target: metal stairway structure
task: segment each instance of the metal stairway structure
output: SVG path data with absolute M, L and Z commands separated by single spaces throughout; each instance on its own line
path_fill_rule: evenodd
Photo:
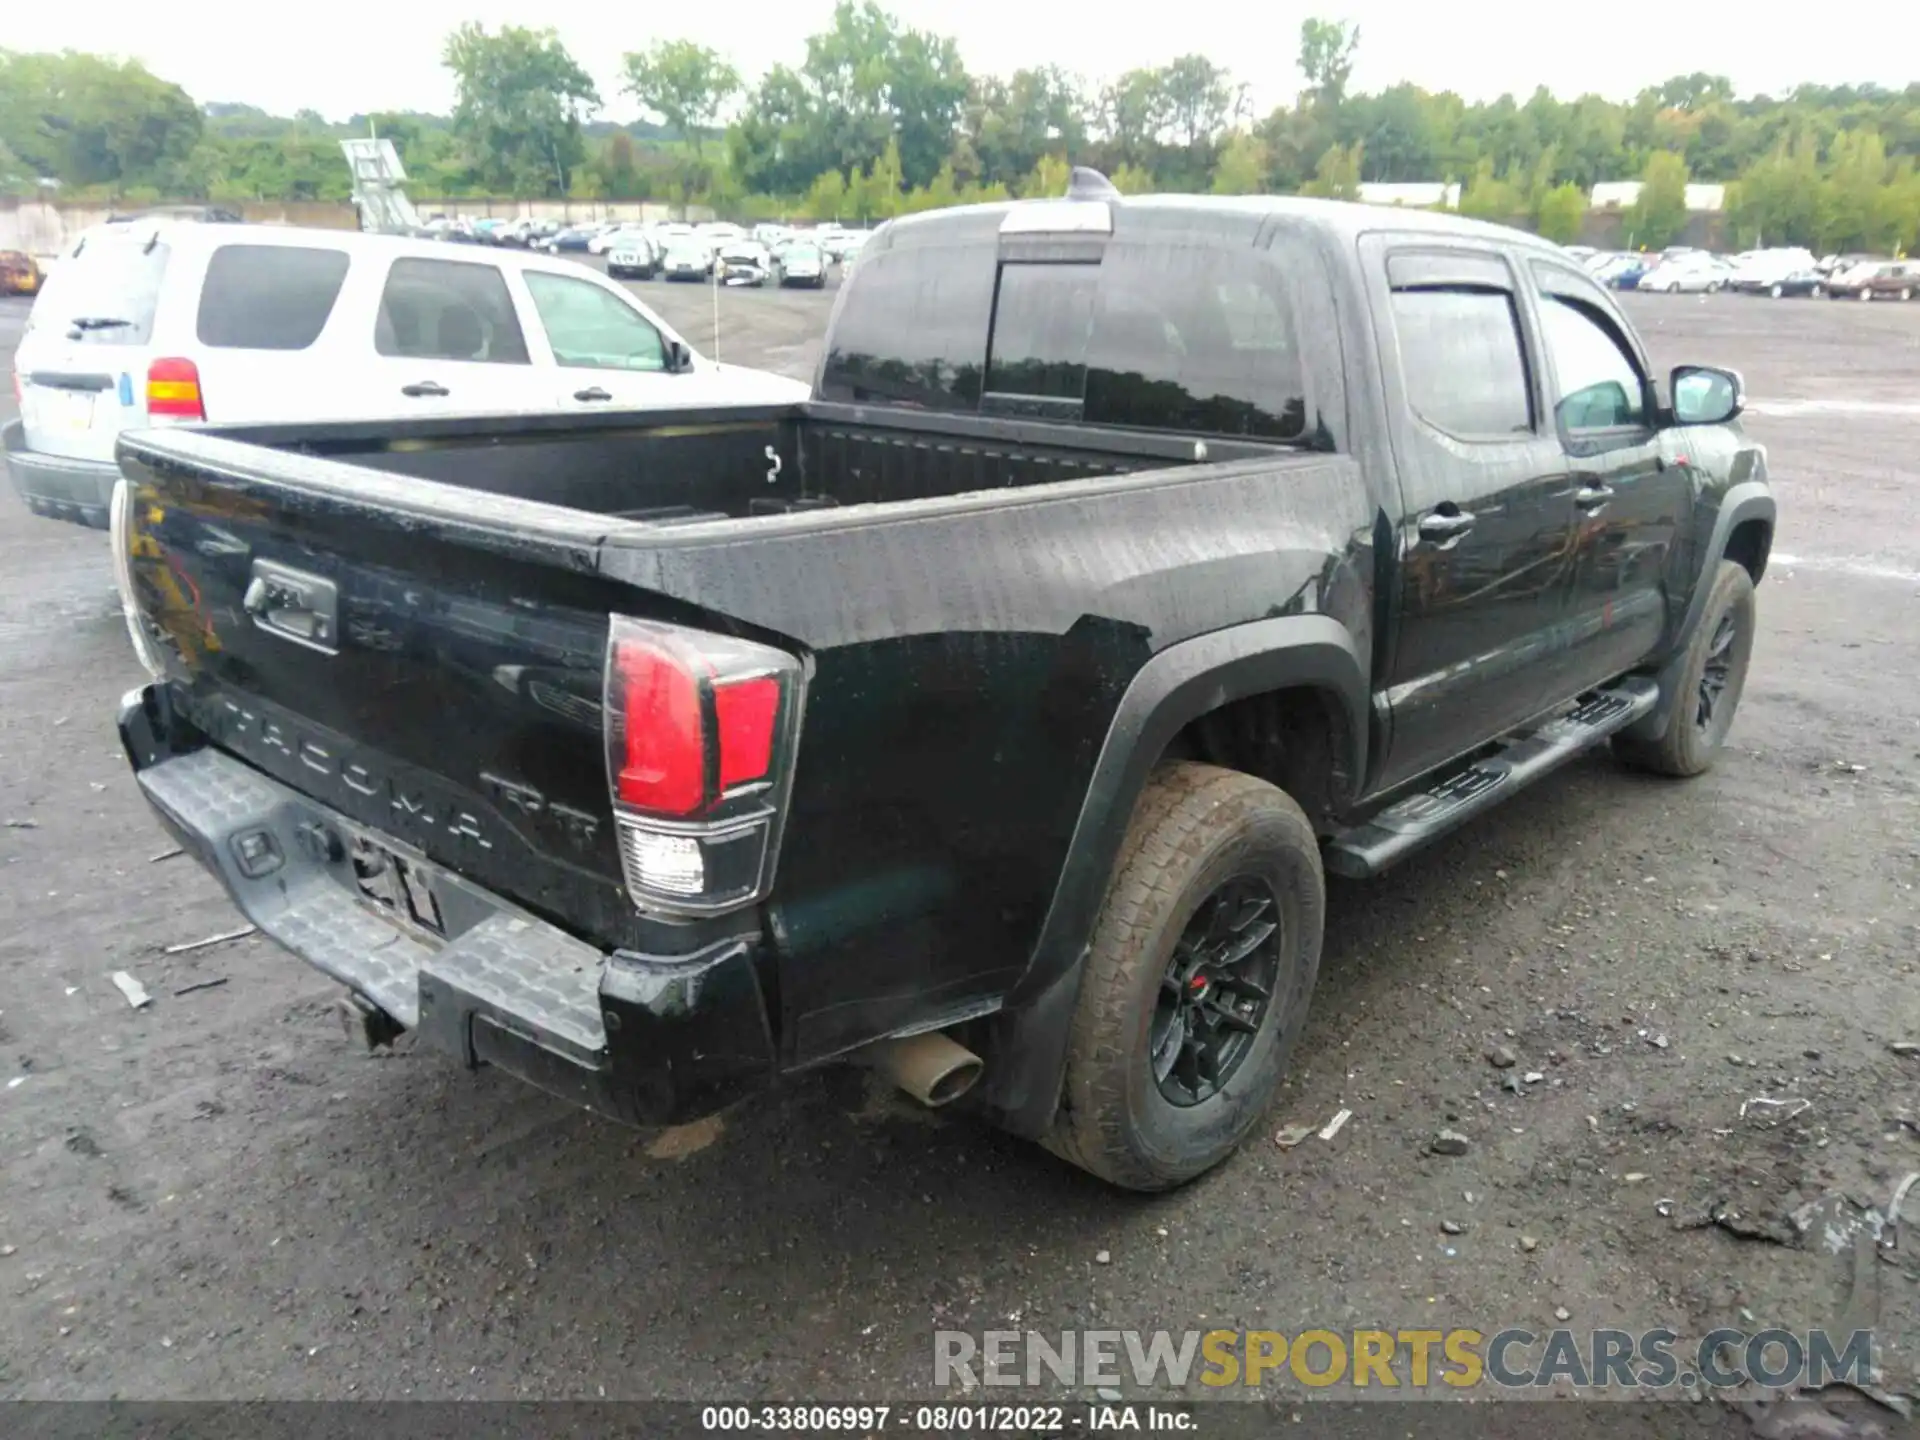
M 341 145 L 353 177 L 352 199 L 359 213 L 361 231 L 386 234 L 410 234 L 420 225 L 418 215 L 401 187 L 407 177 L 391 141 L 369 137 L 343 140 Z

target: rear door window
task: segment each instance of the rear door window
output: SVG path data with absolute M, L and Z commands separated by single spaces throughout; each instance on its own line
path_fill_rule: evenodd
M 1413 410 L 1430 425 L 1459 439 L 1508 439 L 1534 430 L 1531 388 L 1512 295 L 1502 290 L 1469 286 L 1434 286 L 1394 290 L 1392 308 L 1405 385 Z
M 75 250 L 53 265 L 31 312 L 30 328 L 63 335 L 71 343 L 125 346 L 146 345 L 151 339 L 155 312 L 170 257 L 169 246 L 155 238 L 130 234 L 85 237 Z
M 530 364 L 528 351 L 505 281 L 498 268 L 489 264 L 406 258 L 392 263 L 376 320 L 375 351 L 384 356 L 511 364 Z
M 229 244 L 213 251 L 202 290 L 197 321 L 198 340 L 209 347 L 293 351 L 309 348 L 323 330 L 350 266 L 347 252 L 338 249 L 272 245 Z

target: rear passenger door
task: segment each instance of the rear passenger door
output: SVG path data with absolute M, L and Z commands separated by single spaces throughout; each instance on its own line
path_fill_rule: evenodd
M 459 413 L 490 411 L 543 411 L 552 407 L 551 373 L 537 371 L 502 268 L 489 262 L 403 256 L 392 261 L 381 286 L 373 323 L 373 356 L 367 371 L 367 415 Z
M 1659 642 L 1666 619 L 1669 580 L 1678 581 L 1674 552 L 1682 516 L 1691 512 L 1692 486 L 1684 461 L 1669 452 L 1672 443 L 1656 428 L 1655 398 L 1647 364 L 1614 307 L 1584 276 L 1557 262 L 1536 259 L 1532 263 L 1551 424 L 1573 481 L 1574 526 L 1569 618 L 1564 644 L 1552 658 L 1568 694 L 1603 684 L 1643 661 Z
M 1401 480 L 1398 624 L 1384 683 L 1392 734 L 1379 782 L 1389 788 L 1443 764 L 1537 714 L 1558 698 L 1541 664 L 1557 645 L 1556 628 L 1566 614 L 1573 510 L 1566 458 L 1544 415 L 1534 343 L 1519 277 L 1499 249 L 1368 236 L 1364 240 L 1394 448 Z

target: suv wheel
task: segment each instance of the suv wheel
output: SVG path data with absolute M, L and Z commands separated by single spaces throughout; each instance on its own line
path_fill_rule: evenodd
M 1136 807 L 1094 932 L 1070 1033 L 1060 1117 L 1048 1145 L 1071 1162 L 1121 1187 L 1145 1191 L 1169 1189 L 1219 1164 L 1263 1120 L 1306 1019 L 1321 953 L 1325 881 L 1318 842 L 1301 808 L 1281 790 L 1250 775 L 1193 762 L 1174 762 L 1157 769 Z
M 1784 293 L 1783 285 L 1776 283 L 1770 287 L 1769 294 L 1771 298 L 1781 298 Z
M 1710 768 L 1729 731 L 1742 694 L 1752 652 L 1756 626 L 1755 590 L 1749 572 L 1737 562 L 1722 560 L 1704 612 L 1690 642 L 1664 732 L 1651 739 L 1622 735 L 1613 738 L 1615 754 L 1635 767 L 1674 777 L 1695 777 Z
M 1904 302 L 1911 300 L 1913 292 L 1910 286 L 1899 290 L 1899 299 Z

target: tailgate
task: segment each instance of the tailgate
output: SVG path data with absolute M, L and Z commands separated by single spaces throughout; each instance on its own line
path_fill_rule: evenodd
M 130 564 L 124 581 L 150 629 L 176 705 L 221 750 L 501 895 L 609 944 L 632 928 L 610 796 L 602 698 L 611 612 L 644 615 L 649 598 L 594 573 L 603 518 L 192 433 L 147 432 L 122 441 L 122 521 Z

